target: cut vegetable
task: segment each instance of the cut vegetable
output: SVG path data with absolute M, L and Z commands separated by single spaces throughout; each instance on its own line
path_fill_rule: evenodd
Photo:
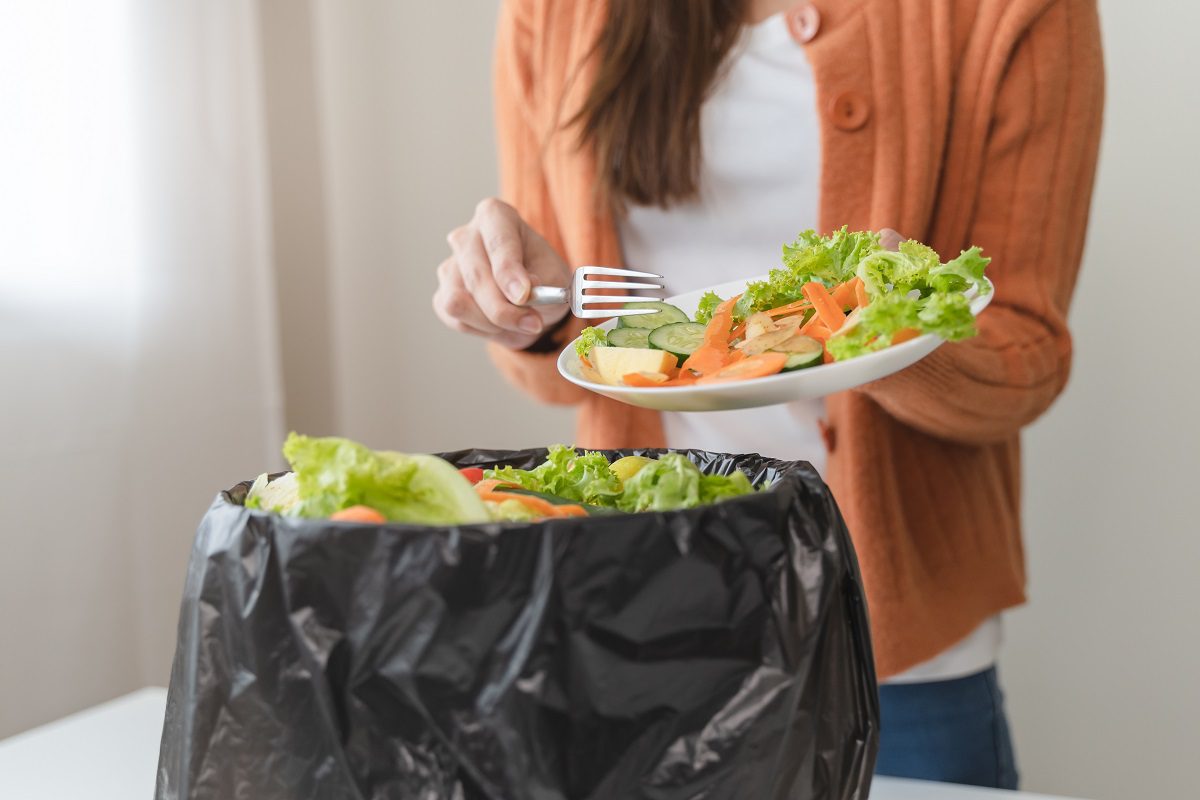
M 677 361 L 676 357 L 670 353 L 659 350 L 617 347 L 594 348 L 591 356 L 596 370 L 603 382 L 612 385 L 620 385 L 623 376 L 633 373 L 643 372 L 656 373 L 668 373 L 676 367 Z
M 706 328 L 703 342 L 684 363 L 682 367 L 703 375 L 718 371 L 727 363 L 730 356 L 731 331 L 733 324 L 733 308 L 740 298 L 740 294 L 722 302 L 713 313 L 712 319 Z
M 653 348 L 671 353 L 681 362 L 689 356 L 703 344 L 706 329 L 704 325 L 692 322 L 679 322 L 665 325 L 655 329 L 648 334 L 648 346 Z
M 650 333 L 650 329 L 632 327 L 624 328 L 618 327 L 608 333 L 607 339 L 610 346 L 617 347 L 646 349 L 650 347 L 647 340 Z
M 709 376 L 704 377 L 696 382 L 700 384 L 719 383 L 737 381 L 767 376 L 778 373 L 785 367 L 789 357 L 781 353 L 768 352 L 748 357 L 726 366 Z
M 637 372 L 622 376 L 622 381 L 625 385 L 633 387 L 657 387 L 663 385 L 669 380 L 671 376 L 665 373 L 659 372 Z
M 824 348 L 821 341 L 805 335 L 797 335 L 773 348 L 773 352 L 783 353 L 787 358 L 783 371 L 791 371 L 821 364 Z
M 834 299 L 824 285 L 816 282 L 808 282 L 803 288 L 803 293 L 812 303 L 816 311 L 816 315 L 831 332 L 836 332 L 845 321 L 845 315 L 841 307 Z
M 364 524 L 382 524 L 387 521 L 385 516 L 375 509 L 364 505 L 354 505 L 338 511 L 330 515 L 329 519 L 335 521 L 352 522 Z
M 657 313 L 647 314 L 622 316 L 618 318 L 618 328 L 641 328 L 651 330 L 669 324 L 690 321 L 689 316 L 676 306 L 660 301 L 635 301 L 625 303 L 623 309 L 654 309 Z

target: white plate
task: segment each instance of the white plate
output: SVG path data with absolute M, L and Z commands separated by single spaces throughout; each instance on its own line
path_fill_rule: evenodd
M 715 411 L 783 404 L 806 398 L 817 398 L 856 387 L 896 373 L 928 355 L 944 342 L 934 335 L 924 335 L 880 351 L 848 360 L 756 379 L 726 383 L 660 388 L 615 386 L 593 382 L 584 378 L 573 342 L 561 352 L 557 362 L 559 371 L 567 380 L 588 390 L 627 404 L 663 411 Z M 694 312 L 706 288 L 667 298 L 666 302 L 676 305 L 690 315 Z M 711 288 L 720 296 L 729 297 L 742 292 L 748 282 L 766 278 L 762 277 L 730 282 Z M 971 309 L 977 317 L 994 295 L 994 291 L 972 298 Z M 610 331 L 616 324 L 616 320 L 610 320 L 599 327 Z

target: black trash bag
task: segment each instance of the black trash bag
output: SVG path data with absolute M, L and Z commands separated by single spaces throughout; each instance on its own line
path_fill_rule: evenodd
M 156 798 L 481 800 L 783 800 L 866 799 L 877 749 L 878 703 L 861 578 L 844 523 L 825 485 L 808 464 L 684 450 L 707 473 L 742 471 L 771 490 L 700 508 L 679 511 L 442 528 L 401 525 L 367 526 L 280 517 L 242 507 L 248 482 L 220 494 L 200 525 L 188 570 L 159 761 Z M 514 451 L 469 450 L 444 456 L 459 466 L 508 464 L 528 469 L 545 459 L 546 449 Z M 664 450 L 635 450 L 605 455 L 660 455 Z

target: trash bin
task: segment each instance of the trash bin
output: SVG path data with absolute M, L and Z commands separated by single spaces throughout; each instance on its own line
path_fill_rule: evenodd
M 827 488 L 808 463 L 681 450 L 708 474 L 743 470 L 763 491 L 686 510 L 446 527 L 351 524 L 285 517 L 243 507 L 248 481 L 219 494 L 200 525 L 188 568 L 160 754 L 157 798 L 500 800 L 846 800 L 867 798 L 877 745 L 878 704 L 862 582 L 846 528 Z M 546 459 L 546 449 L 518 451 L 472 450 L 442 455 L 459 467 L 505 464 L 527 469 Z M 661 455 L 661 449 L 605 452 L 606 456 Z

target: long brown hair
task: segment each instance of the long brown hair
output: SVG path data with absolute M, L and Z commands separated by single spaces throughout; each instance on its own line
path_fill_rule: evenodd
M 700 110 L 726 56 L 736 41 L 745 16 L 745 0 L 608 0 L 608 18 L 591 55 L 599 60 L 595 81 L 572 124 L 578 124 L 582 145 L 593 148 L 598 162 L 601 199 L 619 208 L 628 202 L 666 207 L 696 194 L 700 160 Z

